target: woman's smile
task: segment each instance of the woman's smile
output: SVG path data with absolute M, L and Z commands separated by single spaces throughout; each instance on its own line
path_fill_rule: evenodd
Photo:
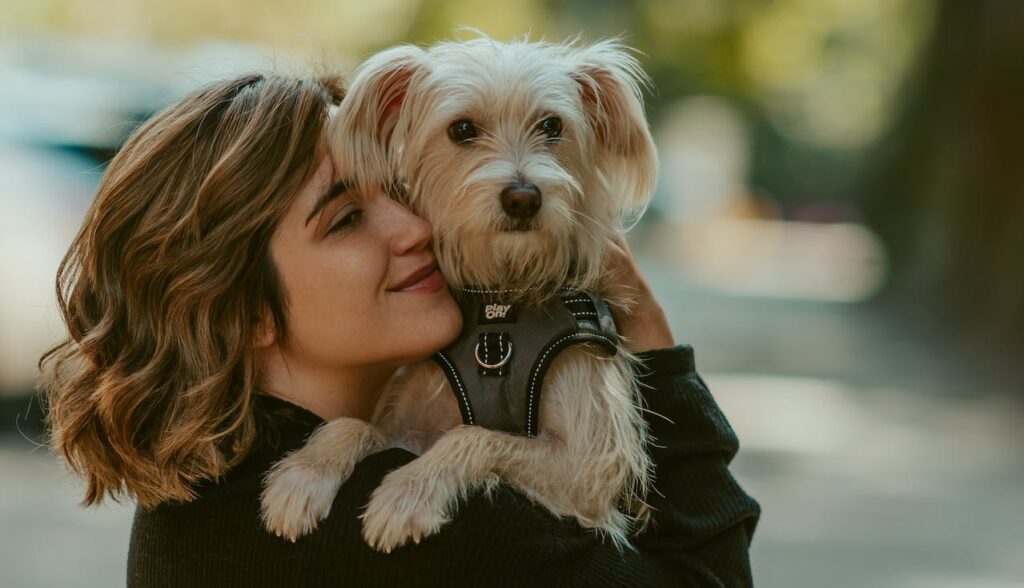
M 397 285 L 388 289 L 389 292 L 408 293 L 436 293 L 446 286 L 446 281 L 437 266 L 436 262 L 432 262 L 415 271 Z

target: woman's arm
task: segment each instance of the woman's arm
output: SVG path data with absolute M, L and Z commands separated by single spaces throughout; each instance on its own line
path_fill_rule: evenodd
M 284 453 L 298 447 L 315 423 L 297 421 L 295 434 L 281 429 L 287 446 L 269 445 L 231 473 L 225 483 L 202 493 L 203 499 L 187 503 L 168 503 L 151 510 L 139 509 L 133 530 L 128 569 L 129 586 L 437 586 L 751 586 L 751 577 L 747 549 L 760 512 L 757 503 L 741 490 L 727 468 L 737 449 L 736 437 L 693 368 L 692 350 L 682 346 L 643 354 L 649 371 L 642 379 L 649 412 L 644 413 L 654 436 L 655 487 L 648 500 L 656 510 L 650 527 L 636 540 L 637 552 L 621 553 L 570 518 L 560 519 L 506 486 L 499 486 L 492 495 L 472 494 L 442 531 L 417 545 L 406 545 L 387 555 L 371 550 L 362 539 L 359 516 L 373 491 L 387 473 L 416 459 L 414 454 L 394 448 L 365 458 L 336 495 L 330 514 L 317 531 L 293 544 L 268 534 L 259 523 L 258 508 L 263 472 Z
M 369 553 L 367 557 L 391 557 L 392 580 L 400 582 L 414 576 L 426 585 L 436 581 L 459 585 L 652 586 L 752 586 L 748 547 L 760 513 L 759 505 L 738 486 L 727 467 L 739 447 L 735 435 L 694 368 L 692 350 L 686 345 L 643 353 L 649 371 L 642 379 L 649 412 L 645 414 L 654 436 L 655 490 L 648 499 L 655 510 L 651 526 L 636 539 L 637 552 L 622 553 L 570 519 L 559 519 L 504 485 L 491 498 L 477 493 L 460 505 L 457 516 L 439 533 L 417 546 L 401 548 L 388 556 Z M 393 450 L 369 457 L 364 473 L 377 472 L 381 475 L 408 462 L 412 454 Z M 379 480 L 371 475 L 356 483 L 369 494 Z
M 498 553 L 511 554 L 497 561 L 514 561 L 517 565 L 501 576 L 499 563 L 483 554 L 466 558 L 481 563 L 481 582 L 504 577 L 525 583 L 573 586 L 753 586 L 748 548 L 760 515 L 760 507 L 737 483 L 727 467 L 738 450 L 738 439 L 696 370 L 693 351 L 689 346 L 676 346 L 663 310 L 643 276 L 625 239 L 620 237 L 606 267 L 617 296 L 634 300 L 630 312 L 615 315 L 618 328 L 631 350 L 641 350 L 640 392 L 653 441 L 650 450 L 655 469 L 654 491 L 647 498 L 654 511 L 650 525 L 634 540 L 639 551 L 623 555 L 570 520 L 557 520 L 547 512 L 523 502 L 524 498 L 509 491 L 496 497 L 494 505 L 477 496 L 460 508 L 456 521 L 437 538 L 489 550 L 499 541 Z M 495 538 L 486 540 L 488 530 Z
M 292 545 L 265 532 L 258 520 L 258 500 L 264 471 L 284 453 L 301 446 L 304 434 L 285 435 L 292 443 L 253 457 L 218 494 L 207 493 L 205 500 L 139 512 L 133 532 L 129 564 L 129 586 L 303 585 L 308 586 L 751 586 L 748 547 L 761 511 L 758 505 L 738 485 L 727 468 L 738 448 L 737 438 L 695 369 L 692 350 L 685 345 L 640 353 L 645 367 L 640 379 L 646 419 L 654 439 L 651 449 L 655 470 L 654 490 L 647 498 L 655 510 L 650 526 L 635 541 L 638 551 L 623 554 L 571 519 L 559 519 L 506 486 L 499 486 L 492 495 L 472 494 L 442 531 L 415 546 L 405 546 L 387 555 L 372 550 L 362 541 L 358 516 L 385 475 L 415 459 L 416 455 L 400 449 L 388 450 L 365 458 L 338 492 L 330 513 L 317 532 Z M 671 345 L 671 332 L 648 288 L 638 307 L 646 311 L 618 318 L 619 328 L 645 349 Z M 309 421 L 298 428 L 308 434 L 317 424 Z M 631 275 L 640 277 L 630 255 Z
M 751 586 L 752 582 L 748 550 L 760 513 L 760 505 L 738 485 L 727 467 L 739 449 L 738 439 L 695 368 L 693 352 L 687 345 L 640 354 L 648 371 L 641 379 L 642 394 L 647 406 L 645 417 L 654 440 L 650 449 L 655 468 L 655 491 L 649 495 L 648 502 L 655 510 L 651 526 L 635 540 L 640 550 L 683 564 L 698 559 L 724 586 Z

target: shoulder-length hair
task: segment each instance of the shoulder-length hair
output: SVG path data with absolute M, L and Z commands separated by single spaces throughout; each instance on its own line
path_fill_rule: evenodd
M 218 477 L 244 458 L 258 432 L 253 400 L 257 382 L 254 346 L 260 321 L 272 320 L 279 336 L 285 335 L 285 301 L 268 251 L 271 237 L 298 190 L 316 170 L 329 108 L 343 97 L 339 80 L 329 77 L 313 80 L 253 74 L 203 87 L 155 116 L 132 135 L 109 164 L 92 205 L 57 274 L 57 296 L 69 337 L 40 358 L 40 390 L 47 394 L 47 419 L 52 446 L 87 483 L 84 505 L 98 504 L 105 497 L 130 496 L 146 508 L 165 500 L 192 500 L 196 483 Z

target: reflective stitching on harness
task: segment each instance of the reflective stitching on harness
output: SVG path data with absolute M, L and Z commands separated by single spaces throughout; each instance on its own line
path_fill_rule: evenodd
M 531 436 L 536 435 L 536 428 L 533 422 L 532 409 L 536 388 L 536 381 L 546 358 L 548 354 L 562 342 L 568 339 L 584 337 L 588 338 L 592 337 L 602 339 L 611 345 L 615 345 L 611 340 L 604 336 L 599 334 L 587 332 L 582 333 L 578 332 L 561 338 L 549 345 L 541 356 L 539 361 L 535 364 L 531 379 L 528 397 L 527 430 L 527 434 Z
M 435 355 L 441 358 L 449 368 L 451 372 L 455 377 L 449 379 L 454 379 L 457 385 L 469 418 L 469 424 L 475 424 L 471 408 L 460 378 L 456 369 L 443 353 L 439 353 Z
M 523 290 L 521 289 L 492 290 L 481 289 L 465 288 L 460 289 L 465 292 L 477 294 L 498 294 L 510 292 L 519 292 Z
M 499 332 L 480 327 L 485 323 L 485 310 L 505 304 L 499 292 L 518 292 L 514 290 L 490 290 L 475 285 L 455 292 L 466 326 L 461 336 L 447 348 L 450 352 L 436 359 L 450 381 L 449 388 L 456 397 L 464 423 L 531 437 L 539 431 L 540 399 L 546 374 L 555 356 L 570 346 L 581 345 L 593 346 L 594 350 L 615 355 L 618 345 L 614 326 L 605 303 L 595 294 L 561 288 L 561 295 L 544 300 L 524 303 L 521 316 L 512 317 L 503 331 Z M 523 360 L 501 367 L 484 365 L 498 356 L 511 356 L 513 334 L 523 332 L 525 346 L 519 354 Z M 487 378 L 496 375 L 504 379 Z

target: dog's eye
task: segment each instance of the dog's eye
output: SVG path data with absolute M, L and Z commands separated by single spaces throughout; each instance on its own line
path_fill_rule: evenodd
M 558 139 L 562 133 L 562 122 L 560 118 L 556 116 L 552 116 L 544 119 L 537 126 L 538 131 L 539 131 L 546 136 L 546 140 L 550 140 L 552 141 Z
M 473 122 L 465 119 L 461 119 L 451 124 L 449 128 L 448 133 L 453 142 L 460 144 L 467 143 L 478 136 L 477 130 Z

